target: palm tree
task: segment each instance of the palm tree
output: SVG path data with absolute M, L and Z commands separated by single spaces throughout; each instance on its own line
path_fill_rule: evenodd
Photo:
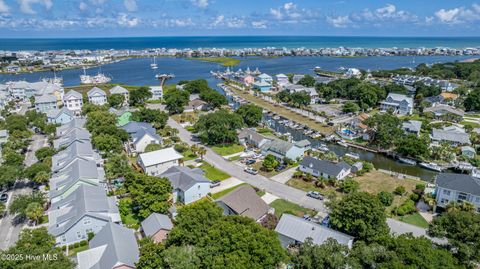
M 201 159 L 203 160 L 204 155 L 208 152 L 207 151 L 205 147 L 199 147 L 197 151 L 200 156 Z
M 192 152 L 192 153 L 196 155 L 198 152 L 198 147 L 195 143 L 194 145 L 192 145 L 190 149 Z
M 26 215 L 28 219 L 35 221 L 35 223 L 38 223 L 39 219 L 40 220 L 44 213 L 44 210 L 40 203 L 33 202 L 33 203 L 28 204 L 27 208 L 26 209 Z

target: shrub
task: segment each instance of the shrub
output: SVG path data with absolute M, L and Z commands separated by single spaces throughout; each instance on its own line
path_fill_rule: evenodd
M 76 242 L 73 244 L 73 248 L 78 248 L 80 246 L 80 242 Z
M 403 195 L 406 191 L 406 190 L 404 186 L 399 186 L 395 188 L 394 193 L 394 194 L 402 196 L 400 195 Z
M 394 195 L 391 193 L 383 191 L 382 191 L 378 193 L 377 196 L 380 201 L 384 206 L 388 206 L 392 205 L 394 199 Z
M 66 251 L 67 246 L 65 245 L 64 244 L 61 248 L 62 251 Z
M 89 242 L 92 238 L 93 240 L 94 234 L 93 232 L 90 232 L 86 235 L 88 236 L 88 240 Z
M 87 240 L 84 240 L 80 241 L 80 246 L 86 246 L 88 242 Z
M 345 193 L 351 193 L 357 191 L 359 188 L 359 183 L 353 179 L 352 178 L 348 178 L 341 182 L 340 189 Z
M 395 209 L 395 214 L 399 216 L 403 216 L 414 212 L 416 211 L 415 202 L 409 199 L 402 204 L 402 205 Z
M 409 199 L 415 202 L 418 202 L 420 198 L 420 195 L 416 193 L 412 193 L 409 197 Z

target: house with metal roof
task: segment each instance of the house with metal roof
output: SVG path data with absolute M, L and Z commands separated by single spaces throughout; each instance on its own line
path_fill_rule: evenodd
M 107 96 L 105 92 L 101 89 L 97 87 L 94 87 L 87 92 L 88 101 L 93 104 L 98 105 L 103 105 L 107 103 Z
M 471 203 L 476 207 L 476 211 L 480 213 L 480 178 L 465 174 L 447 173 L 441 173 L 437 175 L 435 182 L 436 186 L 435 190 L 437 206 L 443 208 L 444 208 L 451 202 L 463 202 L 463 201 Z
M 55 237 L 58 245 L 69 245 L 76 242 L 88 239 L 88 233 L 98 233 L 107 223 L 112 222 L 119 223 L 121 220 L 114 196 L 108 197 L 103 186 L 97 186 L 81 185 L 73 192 L 64 198 L 53 203 L 48 211 L 49 221 L 49 225 L 48 229 L 49 233 Z
M 134 230 L 126 228 L 120 225 L 112 223 L 108 223 L 104 228 L 89 241 L 89 248 L 88 250 L 77 253 L 78 269 L 134 269 L 139 259 L 139 248 L 134 234 Z
M 123 129 L 129 134 L 130 138 L 128 142 L 128 147 L 131 154 L 143 153 L 149 144 L 162 144 L 162 138 L 157 134 L 155 129 L 151 124 L 144 122 L 132 122 L 134 121 L 128 123 L 121 127 Z
M 402 124 L 402 130 L 407 134 L 414 134 L 417 136 L 421 135 L 420 134 L 422 123 L 421 121 L 413 120 L 407 120 L 409 121 L 404 121 Z
M 303 172 L 311 175 L 317 177 L 322 177 L 327 179 L 334 178 L 338 180 L 342 180 L 346 177 L 351 173 L 351 166 L 344 162 L 343 161 L 338 163 L 333 162 L 325 160 L 321 160 L 308 156 L 302 160 L 300 165 L 299 170 Z
M 293 143 L 278 139 L 273 139 L 265 143 L 261 147 L 261 152 L 263 156 L 271 155 L 275 156 L 277 159 L 282 160 L 286 158 L 293 160 L 296 160 L 303 157 L 306 151 L 310 145 L 306 145 L 304 142 L 300 141 L 296 143 Z
M 261 134 L 260 134 L 252 129 L 248 128 L 244 128 L 239 132 L 238 137 L 239 143 L 245 146 L 252 146 L 256 148 L 260 148 L 261 147 L 266 143 L 272 140 L 268 138 Z
M 433 142 L 438 144 L 439 143 L 446 142 L 456 146 L 461 145 L 471 145 L 470 136 L 464 129 L 454 126 L 450 126 L 448 127 L 444 127 L 443 129 L 439 129 L 433 128 L 430 136 Z
M 129 103 L 129 91 L 123 87 L 117 85 L 109 90 L 109 91 L 111 95 L 115 94 L 119 94 L 124 96 L 124 105 L 128 105 Z
M 318 224 L 309 221 L 299 217 L 288 214 L 283 214 L 280 219 L 275 229 L 279 237 L 282 246 L 286 248 L 291 245 L 296 245 L 304 243 L 310 237 L 315 245 L 320 245 L 326 242 L 330 238 L 335 239 L 340 244 L 347 246 L 347 247 L 352 249 L 354 237 L 348 235 Z
M 52 110 L 54 110 L 58 109 L 56 96 L 48 94 L 45 94 L 40 96 L 35 96 L 35 107 L 36 111 L 42 113 L 46 113 Z
M 391 109 L 396 113 L 403 115 L 408 115 L 412 114 L 413 110 L 414 103 L 412 98 L 402 94 L 393 93 L 389 93 L 385 101 L 381 102 L 380 107 L 381 111 L 387 111 Z
M 160 243 L 167 239 L 168 233 L 173 229 L 173 224 L 171 220 L 167 215 L 157 213 L 153 213 L 141 222 L 141 226 L 142 230 L 144 236 L 151 237 L 155 243 Z
M 92 160 L 96 162 L 99 167 L 103 162 L 100 155 L 94 151 L 90 142 L 82 141 L 74 141 L 70 146 L 63 150 L 52 156 L 52 172 L 56 173 L 62 170 L 72 164 L 75 160 L 79 159 L 88 160 Z
M 83 106 L 83 98 L 82 94 L 76 91 L 72 90 L 69 90 L 63 97 L 63 102 L 65 106 L 76 114 L 80 114 L 81 110 Z
M 74 113 L 65 107 L 62 107 L 64 108 L 50 110 L 46 113 L 47 117 L 47 122 L 53 124 L 58 124 L 63 125 L 68 123 L 72 121 L 75 117 Z
M 180 202 L 184 204 L 188 204 L 196 201 L 208 195 L 210 191 L 210 187 L 211 181 L 204 177 L 205 172 L 201 169 L 197 168 L 192 169 L 184 166 L 174 166 L 169 168 L 163 173 L 159 177 L 163 177 L 167 178 L 170 182 L 172 186 L 173 190 L 173 203 Z
M 84 129 L 86 121 L 86 119 L 84 118 L 75 118 L 67 124 L 57 127 L 56 132 L 56 134 L 55 134 L 57 138 L 67 135 L 71 132 L 76 129 Z
M 223 210 L 223 214 L 227 216 L 230 215 L 239 215 L 251 218 L 256 221 L 260 221 L 269 213 L 274 213 L 274 209 L 272 209 L 259 197 L 255 191 L 250 185 L 244 185 L 239 187 L 227 194 L 223 196 L 215 201 Z
M 163 173 L 173 166 L 179 166 L 179 160 L 183 158 L 183 155 L 179 154 L 173 147 L 163 149 L 146 153 L 139 154 L 137 161 L 140 166 L 146 175 L 147 174 L 153 176 L 157 176 Z
M 53 141 L 53 145 L 56 150 L 70 146 L 73 142 L 77 141 L 90 142 L 91 140 L 91 135 L 87 130 L 79 128 L 76 128 L 67 134 Z
M 424 113 L 431 113 L 437 118 L 443 118 L 447 116 L 456 117 L 457 121 L 461 121 L 463 118 L 465 113 L 464 111 L 451 106 L 442 104 L 438 104 L 424 109 Z

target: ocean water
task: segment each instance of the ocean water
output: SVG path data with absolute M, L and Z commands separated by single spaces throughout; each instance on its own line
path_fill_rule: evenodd
M 212 36 L 204 37 L 199 36 L 195 37 L 137 37 L 115 38 L 11 38 L 0 38 L 0 50 L 50 50 L 73 49 L 134 49 L 157 48 L 251 48 L 277 47 L 296 48 L 300 47 L 313 48 L 336 47 L 362 47 L 366 48 L 415 47 L 450 47 L 455 48 L 476 47 L 480 46 L 480 37 L 359 37 L 337 36 Z

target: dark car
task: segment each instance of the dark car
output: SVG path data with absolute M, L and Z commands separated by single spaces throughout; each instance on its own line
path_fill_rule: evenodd
M 279 172 L 285 169 L 286 167 L 286 165 L 280 164 L 282 165 L 278 165 L 275 169 L 275 171 Z
M 309 191 L 308 193 L 307 191 L 307 196 L 315 199 L 322 200 L 323 200 L 323 196 L 318 192 L 314 191 Z
M 256 160 L 252 159 L 250 159 L 246 161 L 246 165 L 251 165 L 256 163 Z
M 8 198 L 8 194 L 7 193 L 4 193 L 0 194 L 0 202 L 4 203 L 7 202 Z
M 212 188 L 220 186 L 221 183 L 220 180 L 213 180 L 212 182 L 211 180 L 210 188 Z

